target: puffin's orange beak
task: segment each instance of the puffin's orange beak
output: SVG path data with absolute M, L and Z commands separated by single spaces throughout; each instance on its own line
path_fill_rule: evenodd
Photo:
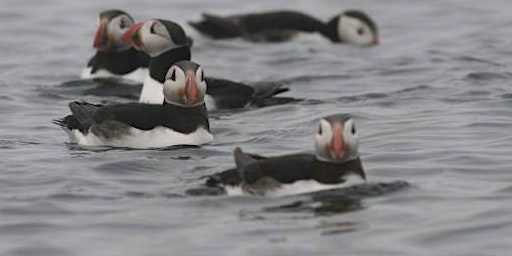
M 187 101 L 188 105 L 195 105 L 197 101 L 197 96 L 198 92 L 196 80 L 196 76 L 194 72 L 190 71 L 188 71 L 186 75 L 187 79 L 186 86 L 186 93 Z
M 342 156 L 344 152 L 344 145 L 343 130 L 343 126 L 340 124 L 335 124 L 333 128 L 333 140 L 332 142 L 334 154 L 337 161 L 340 161 Z
M 376 45 L 381 43 L 380 42 L 379 36 L 375 36 L 374 38 L 374 42 L 372 42 Z
M 140 29 L 143 25 L 144 24 L 143 22 L 139 22 L 132 25 L 123 33 L 122 38 L 123 40 L 133 47 L 137 49 L 140 48 L 140 43 L 139 33 L 138 33 Z
M 99 49 L 103 49 L 105 48 L 107 44 L 109 39 L 108 35 L 107 26 L 108 24 L 106 20 L 101 20 L 101 21 L 97 30 L 96 33 L 94 40 L 93 47 Z

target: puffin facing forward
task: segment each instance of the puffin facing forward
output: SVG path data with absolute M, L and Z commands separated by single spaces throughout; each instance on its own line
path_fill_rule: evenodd
M 112 9 L 100 13 L 98 19 L 98 26 L 94 40 L 93 47 L 97 50 L 95 54 L 89 61 L 86 68 L 82 71 L 81 78 L 85 79 L 96 78 L 120 78 L 127 79 L 142 83 L 148 72 L 149 56 L 142 52 L 137 51 L 128 44 L 122 40 L 121 36 L 134 22 L 133 18 L 124 11 Z
M 97 105 L 88 103 L 72 102 L 69 105 L 72 114 L 60 119 L 54 120 L 54 123 L 62 127 L 68 133 L 71 143 L 76 143 L 85 146 L 106 146 L 136 148 L 156 148 L 180 145 L 200 145 L 210 142 L 213 138 L 209 128 L 208 116 L 204 102 L 204 97 L 206 89 L 202 67 L 195 63 L 188 61 L 179 61 L 168 70 L 163 87 L 164 98 L 161 105 L 136 103 L 112 105 Z
M 144 82 L 139 101 L 143 103 L 158 104 L 163 100 L 162 87 L 167 69 L 174 63 L 181 60 L 191 60 L 190 44 L 182 27 L 176 23 L 167 20 L 155 19 L 134 24 L 123 34 L 123 39 L 136 49 L 147 53 L 150 57 L 149 74 Z M 287 88 L 282 88 L 282 84 L 270 83 L 260 83 L 256 86 L 250 86 L 240 83 L 218 78 L 204 77 L 208 85 L 206 101 L 208 110 L 219 109 L 242 108 L 248 105 L 264 105 L 264 102 L 273 96 L 288 90 Z
M 241 37 L 246 40 L 254 42 L 279 42 L 291 40 L 298 32 L 314 33 L 315 32 L 319 33 L 333 42 L 338 43 L 347 43 L 362 46 L 367 46 L 374 45 L 379 43 L 378 30 L 374 21 L 367 15 L 363 12 L 358 10 L 348 10 L 332 18 L 329 22 L 325 23 L 311 16 L 295 11 L 276 11 L 261 13 L 237 15 L 224 17 L 208 14 L 203 14 L 203 20 L 196 22 L 189 22 L 190 25 L 200 32 L 214 39 L 225 39 Z
M 364 182 L 366 178 L 358 152 L 358 136 L 353 119 L 349 115 L 338 114 L 322 118 L 319 123 L 319 129 L 315 136 L 316 154 L 296 154 L 273 157 L 266 157 L 244 153 L 240 148 L 236 148 L 234 152 L 236 167 L 210 176 L 207 182 L 207 186 L 223 187 L 228 195 L 238 195 L 243 194 L 250 195 L 273 196 L 296 194 L 328 189 L 340 188 Z

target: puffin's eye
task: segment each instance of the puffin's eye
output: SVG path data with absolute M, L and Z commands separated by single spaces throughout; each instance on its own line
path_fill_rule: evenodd
M 204 81 L 204 73 L 205 72 L 201 71 L 200 78 L 201 81 Z
M 155 34 L 155 27 L 156 23 L 153 23 L 150 28 L 150 33 Z
M 364 30 L 363 28 L 359 28 L 357 31 L 357 32 L 359 35 L 363 35 L 365 31 Z
M 176 69 L 173 69 L 170 79 L 173 81 L 177 80 L 176 79 Z
M 126 28 L 126 23 L 123 18 L 122 20 L 121 18 L 120 23 L 120 28 L 122 29 Z
M 351 131 L 353 135 L 357 132 L 356 131 L 355 125 L 352 125 L 352 127 Z
M 320 124 L 318 131 L 318 134 L 321 135 L 322 135 L 322 128 Z

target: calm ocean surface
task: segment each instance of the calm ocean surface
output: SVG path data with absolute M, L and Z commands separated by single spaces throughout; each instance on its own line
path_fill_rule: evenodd
M 512 2 L 507 0 L 443 0 L 431 1 L 387 0 L 318 1 L 292 0 L 269 1 L 205 0 L 172 1 L 166 0 L 134 1 L 0 0 L 0 255 L 364 255 L 450 255 L 512 255 Z M 308 99 L 298 103 L 258 109 L 212 113 L 210 122 L 216 140 L 205 147 L 173 150 L 134 150 L 78 147 L 67 143 L 68 137 L 50 121 L 69 113 L 67 103 L 75 99 L 130 101 L 122 98 L 104 98 L 79 95 L 75 89 L 59 85 L 78 79 L 80 72 L 93 52 L 92 45 L 97 13 L 108 8 L 124 9 L 138 20 L 156 17 L 176 20 L 194 38 L 193 59 L 203 65 L 207 75 L 246 81 L 275 80 L 286 83 L 291 89 L 285 96 Z M 233 166 L 232 151 L 237 145 L 248 151 L 269 155 L 313 151 L 313 134 L 319 117 L 342 112 L 355 116 L 361 138 L 360 153 L 370 182 L 396 185 L 362 189 L 331 196 L 306 195 L 277 198 L 211 196 L 190 196 L 185 192 L 202 184 L 201 177 Z M 198 19 L 202 11 L 223 14 L 250 12 L 282 8 L 300 10 L 326 20 L 345 9 L 356 8 L 365 10 L 379 25 L 382 44 L 372 49 L 332 44 L 316 37 L 303 37 L 291 43 L 259 45 L 240 41 L 212 41 L 198 35 L 185 21 Z

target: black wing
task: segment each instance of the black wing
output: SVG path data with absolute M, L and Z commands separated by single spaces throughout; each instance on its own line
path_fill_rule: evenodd
M 95 113 L 93 123 L 101 123 L 105 121 L 117 121 L 138 129 L 145 130 L 149 130 L 159 125 L 162 125 L 163 109 L 161 105 L 134 103 L 127 104 L 121 104 L 104 107 Z
M 211 96 L 214 100 L 217 108 L 239 108 L 243 107 L 252 100 L 255 90 L 251 87 L 244 84 L 231 81 L 230 80 L 207 77 L 205 79 L 207 86 L 207 94 Z
M 83 102 L 70 102 L 69 107 L 73 115 L 69 115 L 63 118 L 55 120 L 52 122 L 62 127 L 70 130 L 77 129 L 84 133 L 90 128 L 93 123 L 94 116 L 97 111 L 105 106 L 101 104 L 95 104 Z
M 277 30 L 290 30 L 308 32 L 314 32 L 323 30 L 325 27 L 325 23 L 313 17 L 299 12 L 291 11 L 275 11 L 273 12 L 255 14 L 249 14 L 244 16 L 242 21 L 244 29 L 246 33 L 256 33 Z
M 69 105 L 72 114 L 62 118 L 53 120 L 53 123 L 70 130 L 77 129 L 84 133 L 94 124 L 97 124 L 106 121 L 115 121 L 123 123 L 142 130 L 148 130 L 153 128 L 161 123 L 162 106 L 158 105 L 142 104 L 138 103 L 111 105 L 94 104 L 83 102 L 70 102 Z
M 298 154 L 294 155 L 290 155 L 278 157 L 273 157 L 249 163 L 239 170 L 241 173 L 245 183 L 250 184 L 257 182 L 260 178 L 268 177 L 272 178 L 282 183 L 292 183 L 298 180 L 313 178 L 314 174 L 313 166 L 315 159 L 314 155 L 302 154 Z
M 204 21 L 196 22 L 189 22 L 192 26 L 202 33 L 216 39 L 232 38 L 242 36 L 250 38 L 252 34 L 259 33 L 263 33 L 271 31 L 294 31 L 313 32 L 325 30 L 326 26 L 322 21 L 310 16 L 299 12 L 291 11 L 276 11 L 272 12 L 249 14 L 224 17 L 208 14 L 203 14 Z
M 211 96 L 215 101 L 216 106 L 223 109 L 230 108 L 241 108 L 245 106 L 249 103 L 258 106 L 273 105 L 271 104 L 264 104 L 267 100 L 278 94 L 288 91 L 290 88 L 284 88 L 282 83 L 270 82 L 260 82 L 249 85 L 224 79 L 222 79 L 207 77 L 205 78 L 207 85 L 207 94 Z
M 181 107 L 168 104 L 159 105 L 136 103 L 129 104 L 122 104 L 105 107 L 99 110 L 94 116 L 94 123 L 100 123 L 106 121 L 116 121 L 141 130 L 149 130 L 159 126 L 167 127 L 181 133 L 189 133 L 194 132 L 200 125 L 209 131 L 208 114 L 204 105 L 193 107 Z
M 218 187 L 222 185 L 226 185 L 235 186 L 240 185 L 241 181 L 241 180 L 237 167 L 230 169 L 209 176 L 206 182 L 206 185 L 212 187 Z M 266 159 L 266 157 L 254 154 L 246 153 L 243 152 L 238 148 L 234 151 L 238 150 L 247 157 L 252 159 L 256 161 Z
M 237 37 L 241 35 L 239 26 L 237 20 L 237 16 L 224 17 L 208 14 L 203 14 L 203 20 L 198 22 L 188 22 L 191 26 L 203 34 L 215 39 L 220 39 L 233 38 Z

